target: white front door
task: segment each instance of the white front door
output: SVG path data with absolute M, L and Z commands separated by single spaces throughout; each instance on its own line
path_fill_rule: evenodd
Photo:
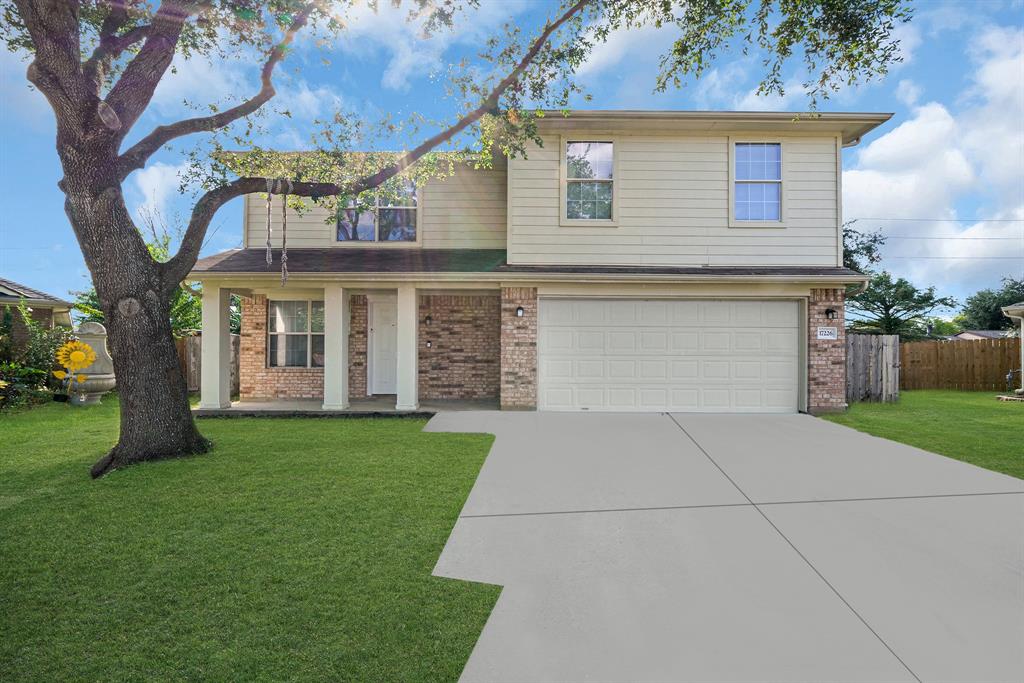
M 541 300 L 539 315 L 539 408 L 553 410 L 743 412 L 795 412 L 798 408 L 800 352 L 799 306 L 795 301 L 767 300 Z
M 376 301 L 369 304 L 369 340 L 371 360 L 369 371 L 370 375 L 369 385 L 371 394 L 396 394 L 397 354 L 397 304 L 393 301 Z

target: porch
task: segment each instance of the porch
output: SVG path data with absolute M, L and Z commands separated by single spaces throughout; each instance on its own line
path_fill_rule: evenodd
M 257 288 L 208 282 L 204 285 L 201 379 L 201 399 L 196 415 L 301 414 L 305 415 L 430 414 L 443 410 L 498 409 L 501 379 L 502 290 L 498 286 L 454 287 L 431 283 L 355 284 L 351 287 L 328 283 L 299 283 L 286 287 Z M 238 400 L 232 401 L 229 380 L 230 357 L 227 331 L 232 294 L 242 296 Z
M 192 409 L 195 417 L 289 417 L 296 416 L 319 417 L 429 417 L 440 412 L 457 411 L 499 410 L 500 405 L 497 399 L 460 400 L 455 399 L 425 400 L 414 410 L 401 410 L 396 407 L 396 395 L 382 395 L 350 400 L 346 409 L 325 408 L 320 399 L 253 399 L 232 401 L 227 408 L 204 408 L 200 405 Z

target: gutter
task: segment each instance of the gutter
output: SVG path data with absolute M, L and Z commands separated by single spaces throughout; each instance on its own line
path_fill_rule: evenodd
M 323 282 L 330 281 L 407 282 L 411 281 L 474 282 L 505 282 L 510 281 L 596 283 L 616 282 L 646 284 L 685 283 L 721 283 L 748 284 L 760 282 L 783 283 L 795 283 L 860 284 L 862 293 L 867 286 L 868 276 L 791 275 L 637 274 L 523 273 L 498 273 L 492 272 L 462 273 L 412 272 L 394 273 L 290 273 L 289 281 Z M 191 272 L 185 279 L 192 280 L 213 280 L 280 281 L 280 274 L 276 272 L 242 273 L 238 272 L 224 273 L 213 271 Z

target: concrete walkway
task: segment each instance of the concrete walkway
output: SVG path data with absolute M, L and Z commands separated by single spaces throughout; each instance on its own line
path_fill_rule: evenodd
M 503 585 L 503 592 L 462 674 L 466 681 L 1024 681 L 1024 482 L 806 416 L 527 413 L 465 412 L 437 414 L 426 430 L 494 433 L 497 439 L 435 569 L 436 575 Z

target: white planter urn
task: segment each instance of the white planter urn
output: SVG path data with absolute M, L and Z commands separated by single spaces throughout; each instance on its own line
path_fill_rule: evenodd
M 87 380 L 76 386 L 76 392 L 71 395 L 69 402 L 73 405 L 92 405 L 100 403 L 100 398 L 105 394 L 110 392 L 116 385 L 112 359 L 107 349 L 106 341 L 107 335 L 105 327 L 97 322 L 85 322 L 80 325 L 76 332 L 76 336 L 83 342 L 89 344 L 96 354 L 96 359 L 91 365 L 75 374 L 85 375 Z

